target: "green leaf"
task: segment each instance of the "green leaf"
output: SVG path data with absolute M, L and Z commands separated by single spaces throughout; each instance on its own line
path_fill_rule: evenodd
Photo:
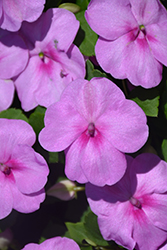
M 45 237 L 41 237 L 39 241 L 39 245 L 40 244 L 46 240 L 46 238 Z
M 109 243 L 103 239 L 102 235 L 101 235 L 97 221 L 97 216 L 91 211 L 89 211 L 87 215 L 85 217 L 84 228 L 85 226 L 86 233 L 89 237 L 89 239 L 97 245 L 102 246 L 109 246 Z
M 23 120 L 27 122 L 28 122 L 28 118 L 22 113 L 22 110 L 13 108 L 12 108 L 5 110 L 1 112 L 0 113 L 0 118 L 14 119 L 18 119 Z
M 163 156 L 165 161 L 167 162 L 167 139 L 164 139 L 161 146 Z
M 58 152 L 49 152 L 49 163 L 58 163 L 59 161 L 59 157 Z
M 158 90 L 154 88 L 150 89 L 145 89 L 141 87 L 136 87 L 130 94 L 129 99 L 133 100 L 134 101 L 142 108 L 146 115 L 152 117 L 156 117 L 158 116 L 159 98 L 159 94 Z
M 87 0 L 76 0 L 76 4 L 79 5 L 82 10 L 86 10 L 89 3 L 89 1 Z
M 38 136 L 39 133 L 44 126 L 44 117 L 46 109 L 42 107 L 38 106 L 32 114 L 30 115 L 29 120 L 30 125 L 32 126 L 37 136 Z
M 95 247 L 96 246 L 109 246 L 109 242 L 105 241 L 100 233 L 97 221 L 97 216 L 94 214 L 92 212 L 89 208 L 84 214 L 82 218 L 82 222 L 74 223 L 66 223 L 67 228 L 71 238 L 77 242 L 78 244 L 82 244 L 83 245 L 85 241 L 85 246 L 90 245 Z
M 87 73 L 87 80 L 90 80 L 94 77 L 106 77 L 106 74 L 101 72 L 102 71 L 100 71 L 96 69 L 94 69 L 94 67 L 92 63 L 91 64 L 90 60 L 88 60 L 86 61 Z
M 76 19 L 80 21 L 80 25 L 81 27 L 79 31 L 75 40 L 75 43 L 79 48 L 82 54 L 84 54 L 86 56 L 91 56 L 95 55 L 94 48 L 98 38 L 97 34 L 93 31 L 92 30 L 88 24 L 84 16 L 85 11 L 81 11 L 76 14 Z
M 67 222 L 65 223 L 71 238 L 79 244 L 83 244 L 83 239 L 84 241 L 87 237 L 86 232 L 84 226 L 84 224 L 82 222 L 74 223 Z

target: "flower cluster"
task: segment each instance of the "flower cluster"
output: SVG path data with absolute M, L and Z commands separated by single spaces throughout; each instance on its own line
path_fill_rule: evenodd
M 44 187 L 47 182 L 49 168 L 46 161 L 41 154 L 37 153 L 32 147 L 36 143 L 38 152 L 43 152 L 41 147 L 50 152 L 65 152 L 65 174 L 69 180 L 60 180 L 47 190 L 46 194 L 65 200 L 73 199 L 76 195 L 77 189 L 84 190 L 82 185 L 79 189 L 74 181 L 86 185 L 86 196 L 91 209 L 98 216 L 98 223 L 101 234 L 106 241 L 113 240 L 118 244 L 130 250 L 147 250 L 167 249 L 167 163 L 159 157 L 162 152 L 156 154 L 144 153 L 139 151 L 147 142 L 149 134 L 149 124 L 144 107 L 140 107 L 136 102 L 127 98 L 127 90 L 125 84 L 121 85 L 119 81 L 115 81 L 111 76 L 118 79 L 127 79 L 135 86 L 141 86 L 147 89 L 155 87 L 161 82 L 163 65 L 167 66 L 167 11 L 159 0 L 91 0 L 85 12 L 85 20 L 81 19 L 81 26 L 86 22 L 88 32 L 94 32 L 99 35 L 95 48 L 95 54 L 97 61 L 95 67 L 103 71 L 103 73 L 93 69 L 87 63 L 87 73 L 85 65 L 87 58 L 87 53 L 85 58 L 76 44 L 82 43 L 79 38 L 75 39 L 77 34 L 84 34 L 83 29 L 79 30 L 78 16 L 63 8 L 47 8 L 47 1 L 41 0 L 28 1 L 0 0 L 0 112 L 9 108 L 13 101 L 16 89 L 17 94 L 16 98 L 27 117 L 22 114 L 21 118 L 0 114 L 0 152 L 0 219 L 7 217 L 14 209 L 22 213 L 30 213 L 38 210 L 45 197 Z M 31 243 L 24 246 L 23 250 L 65 249 L 74 250 L 79 250 L 78 242 L 84 245 L 81 235 L 88 244 L 101 249 L 98 244 L 85 236 L 85 230 L 79 236 L 77 243 L 71 239 L 58 237 L 50 238 L 39 244 Z M 38 105 L 43 106 L 46 110 L 44 118 L 44 126 L 36 121 L 36 114 L 34 110 Z M 163 111 L 167 118 L 167 110 L 164 94 L 161 103 L 165 103 L 160 109 L 159 117 Z M 167 91 L 165 83 L 159 91 Z M 24 116 L 33 128 L 25 121 L 21 120 Z M 153 92 L 153 102 L 159 101 L 155 97 Z M 83 40 L 86 44 L 86 29 Z M 69 237 L 73 238 L 74 233 L 68 233 Z M 46 158 L 48 161 L 48 153 L 44 152 Z M 35 139 L 39 132 L 38 142 Z M 6 244 L 11 244 L 8 239 Z

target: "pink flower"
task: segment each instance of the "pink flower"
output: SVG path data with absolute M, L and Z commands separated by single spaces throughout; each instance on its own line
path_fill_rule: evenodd
M 119 244 L 130 250 L 136 249 L 137 250 L 156 250 L 167 238 L 167 163 L 163 161 L 157 156 L 153 154 L 146 153 L 138 156 L 134 159 L 129 156 L 127 157 L 128 165 L 126 173 L 119 182 L 112 186 L 98 187 L 88 183 L 86 186 L 86 192 L 89 204 L 92 210 L 98 217 L 98 222 L 100 230 L 105 240 L 114 240 Z
M 128 78 L 132 84 L 137 86 L 140 85 L 146 88 L 156 87 L 160 83 L 162 76 L 162 64 L 167 65 L 167 41 L 166 37 L 167 31 L 167 12 L 166 10 L 159 0 L 111 0 L 91 0 L 87 10 L 85 16 L 91 28 L 100 36 L 95 47 L 95 51 L 97 59 L 102 68 L 116 78 Z
M 20 101 L 24 110 L 27 111 L 32 109 L 38 105 L 47 107 L 59 99 L 62 92 L 68 83 L 79 77 L 84 78 L 85 74 L 85 62 L 83 57 L 78 48 L 72 43 L 75 37 L 79 27 L 79 23 L 76 19 L 74 14 L 64 9 L 60 9 L 51 9 L 41 15 L 41 17 L 35 22 L 31 24 L 26 22 L 24 22 L 20 31 L 26 42 L 29 50 L 30 57 L 26 68 L 22 74 L 16 79 L 15 83 Z
M 0 78 L 0 113 L 3 110 L 7 109 L 12 103 L 14 95 L 14 85 L 12 80 L 1 80 Z
M 34 151 L 31 147 L 35 142 L 36 138 L 35 134 L 33 130 L 29 124 L 22 120 L 16 120 L 0 119 L 0 149 L 1 147 L 0 156 L 0 220 L 8 215 L 9 215 L 13 208 L 20 212 L 27 213 L 35 211 L 39 208 L 40 204 L 44 200 L 45 196 L 44 190 L 43 188 L 47 180 L 48 171 L 48 167 L 46 162 L 43 157 Z
M 0 24 L 1 28 L 6 29 L 10 31 L 15 31 L 19 30 L 20 27 L 23 20 L 25 20 L 29 22 L 32 22 L 36 20 L 41 14 L 43 10 L 45 1 L 43 0 L 30 0 L 32 1 L 26 0 L 9 0 L 11 1 L 5 0 L 1 0 L 0 3 Z
M 21 37 L 16 33 L 11 32 L 0 29 L 0 79 L 9 79 L 14 77 L 21 73 L 25 68 L 27 64 L 28 60 L 28 53 L 26 45 Z
M 22 250 L 66 250 L 80 250 L 80 249 L 76 242 L 71 239 L 64 237 L 53 237 L 55 238 L 48 239 L 43 242 L 40 244 L 39 245 L 34 243 L 30 243 L 23 248 Z
M 60 101 L 48 107 L 45 117 L 45 128 L 40 132 L 39 139 L 42 146 L 49 151 L 61 151 L 66 149 L 66 156 L 65 173 L 70 180 L 75 180 L 81 183 L 90 182 L 96 185 L 102 186 L 106 184 L 112 184 L 117 182 L 123 175 L 125 171 L 127 163 L 123 152 L 135 152 L 146 142 L 148 135 L 148 128 L 146 124 L 146 116 L 139 106 L 131 100 L 126 100 L 122 91 L 112 82 L 105 78 L 94 78 L 89 81 L 82 79 L 78 79 L 70 83 L 66 88 L 62 94 Z

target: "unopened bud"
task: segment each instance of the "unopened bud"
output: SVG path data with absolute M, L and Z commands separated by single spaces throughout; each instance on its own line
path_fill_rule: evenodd
M 70 200 L 74 198 L 75 198 L 75 192 L 74 188 L 76 187 L 75 183 L 69 180 L 63 180 L 59 182 L 54 185 L 47 191 L 47 195 L 52 196 L 58 198 L 62 200 Z
M 64 3 L 60 5 L 59 4 L 59 8 L 63 8 L 68 10 L 75 14 L 76 13 L 80 11 L 80 7 L 77 5 L 73 3 Z

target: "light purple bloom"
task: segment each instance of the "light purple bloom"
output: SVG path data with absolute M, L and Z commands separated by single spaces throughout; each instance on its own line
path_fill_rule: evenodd
M 39 105 L 47 107 L 59 99 L 62 92 L 68 83 L 79 77 L 84 79 L 85 73 L 85 62 L 83 57 L 78 48 L 72 43 L 75 37 L 79 27 L 79 22 L 76 20 L 75 15 L 67 10 L 66 9 L 57 9 L 51 9 L 41 15 L 41 17 L 36 22 L 29 24 L 31 23 L 24 22 L 20 31 L 26 42 L 29 50 L 30 57 L 26 68 L 22 74 L 16 79 L 15 83 L 20 101 L 24 110 L 26 111 L 30 110 Z
M 40 205 L 43 201 L 45 197 L 45 193 L 43 188 L 47 180 L 48 171 L 48 167 L 46 162 L 43 157 L 34 151 L 31 146 L 35 143 L 36 138 L 35 134 L 33 130 L 29 124 L 22 120 L 16 120 L 0 119 L 0 185 L 0 219 L 6 217 L 14 209 L 20 212 L 27 213 L 32 212 L 38 209 Z
M 65 173 L 70 180 L 75 180 L 81 183 L 90 182 L 96 185 L 102 186 L 106 184 L 112 184 L 117 182 L 124 174 L 126 167 L 126 160 L 123 152 L 135 152 L 146 142 L 148 135 L 148 128 L 146 124 L 146 116 L 139 106 L 131 100 L 126 100 L 122 91 L 112 82 L 105 78 L 94 78 L 89 81 L 82 79 L 78 79 L 70 83 L 66 88 L 62 94 L 60 101 L 48 107 L 45 116 L 45 128 L 40 132 L 39 139 L 42 146 L 49 151 L 61 151 L 66 149 L 66 156 Z
M 7 109 L 11 104 L 13 100 L 14 94 L 14 85 L 12 80 L 1 80 L 0 78 L 0 113 L 3 110 Z
M 6 29 L 10 31 L 15 31 L 19 30 L 20 27 L 23 20 L 25 20 L 29 22 L 32 22 L 36 20 L 41 14 L 44 8 L 44 6 L 45 0 L 9 0 L 11 1 L 5 0 L 1 0 L 0 3 L 0 24 L 1 28 Z
M 48 239 L 43 242 L 40 244 L 30 243 L 25 246 L 22 250 L 66 250 L 80 250 L 80 249 L 76 242 L 71 239 L 64 237 L 53 237 L 55 238 Z
M 166 37 L 167 31 L 167 12 L 166 10 L 159 0 L 100 0 L 91 0 L 87 10 L 85 16 L 91 28 L 100 36 L 95 47 L 95 51 L 97 60 L 103 69 L 115 77 L 121 79 L 128 78 L 132 84 L 137 86 L 140 85 L 146 88 L 156 87 L 160 83 L 162 76 L 162 64 L 167 65 L 167 41 Z
M 27 48 L 23 40 L 18 34 L 19 33 L 14 33 L 0 29 L 0 79 L 9 79 L 14 77 L 21 73 L 24 69 L 25 68 L 28 61 L 28 53 Z
M 112 186 L 97 187 L 89 183 L 86 186 L 86 192 L 89 204 L 92 210 L 98 217 L 98 222 L 100 230 L 105 240 L 114 240 L 119 244 L 130 250 L 136 249 L 137 250 L 156 250 L 160 245 L 164 243 L 167 238 L 167 163 L 163 161 L 157 156 L 153 154 L 146 153 L 138 156 L 134 159 L 128 155 L 127 157 L 128 165 L 126 173 L 119 182 Z

